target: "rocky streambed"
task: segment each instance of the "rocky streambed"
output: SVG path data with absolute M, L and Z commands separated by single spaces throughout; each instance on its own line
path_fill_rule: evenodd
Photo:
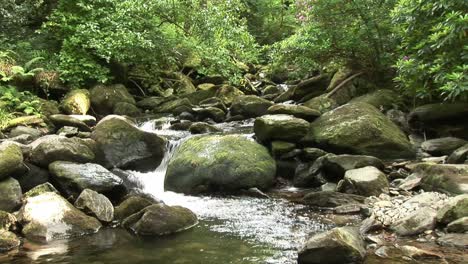
M 91 262 L 114 263 L 319 263 L 466 263 L 468 204 L 468 187 L 467 142 L 463 135 L 468 108 L 461 104 L 427 105 L 414 109 L 408 114 L 396 109 L 391 91 L 375 91 L 358 96 L 354 86 L 336 93 L 322 90 L 324 78 L 316 78 L 289 88 L 266 86 L 255 95 L 227 85 L 204 85 L 192 92 L 176 96 L 143 98 L 137 102 L 124 85 L 98 86 L 88 91 L 74 91 L 66 96 L 61 108 L 51 112 L 46 118 L 24 117 L 12 123 L 0 145 L 0 261 L 11 263 L 72 263 Z M 91 106 L 101 119 L 85 115 Z

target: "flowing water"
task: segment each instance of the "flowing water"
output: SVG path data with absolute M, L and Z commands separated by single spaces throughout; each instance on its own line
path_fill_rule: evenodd
M 192 135 L 187 132 L 169 130 L 171 118 L 162 118 L 141 124 L 143 130 L 154 132 L 169 139 L 168 150 L 161 164 L 155 171 L 147 173 L 132 172 L 144 192 L 148 193 L 170 205 L 179 205 L 189 208 L 199 217 L 200 224 L 191 230 L 165 237 L 151 238 L 136 237 L 121 229 L 105 229 L 94 235 L 54 242 L 46 245 L 39 245 L 26 241 L 22 249 L 0 257 L 0 262 L 19 263 L 157 263 L 165 264 L 174 263 L 214 264 L 221 263 L 260 263 L 283 264 L 296 263 L 297 251 L 309 235 L 331 228 L 326 219 L 302 205 L 295 204 L 285 199 L 279 198 L 264 199 L 245 196 L 191 196 L 164 191 L 164 179 L 167 166 L 180 144 Z M 252 120 L 241 122 L 226 123 L 218 125 L 226 133 L 240 133 L 252 137 Z M 291 189 L 285 192 L 295 191 Z

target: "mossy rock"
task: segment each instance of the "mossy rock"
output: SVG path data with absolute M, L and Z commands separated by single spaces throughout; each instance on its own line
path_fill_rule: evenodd
M 298 142 L 306 135 L 310 125 L 308 121 L 289 115 L 278 114 L 276 115 L 265 115 L 256 119 L 254 125 L 254 131 L 256 136 L 260 141 L 265 142 L 273 140 L 281 140 L 291 142 Z
M 241 115 L 245 117 L 256 117 L 261 116 L 267 113 L 268 108 L 274 104 L 272 102 L 254 95 L 243 95 L 245 96 L 240 96 L 234 99 L 231 106 L 230 111 L 232 115 Z
M 113 111 L 114 114 L 119 115 L 127 116 L 132 117 L 137 117 L 141 115 L 142 113 L 140 109 L 135 105 L 130 103 L 124 102 L 120 102 L 115 104 Z
M 337 102 L 333 99 L 326 96 L 328 95 L 323 95 L 316 97 L 309 100 L 304 103 L 304 106 L 320 112 L 322 114 L 332 110 L 338 107 L 338 106 Z
M 402 105 L 402 100 L 399 94 L 392 90 L 386 89 L 380 89 L 364 95 L 355 98 L 350 101 L 350 103 L 366 103 L 372 105 L 377 108 L 387 110 L 392 108 L 396 108 Z
M 4 211 L 0 211 L 0 230 L 14 230 L 16 229 L 17 221 L 16 217 L 14 215 Z
M 134 98 L 128 91 L 124 85 L 120 84 L 117 84 L 108 86 L 102 85 L 98 85 L 94 87 L 90 90 L 90 97 L 92 106 L 94 111 L 99 114 L 105 115 L 112 114 L 114 109 L 115 105 L 120 102 L 124 102 L 132 104 L 136 103 Z
M 27 198 L 36 196 L 40 195 L 44 193 L 51 192 L 55 192 L 53 193 L 59 194 L 58 190 L 51 184 L 52 183 L 47 182 L 46 183 L 39 185 L 33 188 L 24 194 L 24 198 L 27 199 Z
M 421 163 L 414 166 L 413 170 L 413 174 L 421 178 L 421 187 L 426 191 L 436 191 L 454 194 L 468 194 L 468 165 L 442 164 L 425 163 Z
M 221 99 L 224 104 L 228 106 L 231 105 L 235 98 L 236 98 L 245 94 L 244 93 L 238 89 L 232 86 L 227 85 L 223 85 L 217 90 L 215 96 Z
M 268 114 L 282 114 L 291 115 L 295 117 L 303 119 L 308 121 L 312 121 L 319 117 L 322 113 L 317 110 L 315 110 L 304 106 L 296 105 L 278 104 L 270 107 L 267 111 Z
M 17 180 L 12 178 L 8 178 L 0 181 L 0 210 L 8 212 L 12 212 L 18 209 L 22 202 L 22 191 L 20 185 Z
M 20 147 L 17 144 L 5 142 L 0 144 L 0 181 L 1 181 L 11 176 L 16 172 L 22 168 L 23 162 L 23 155 Z
M 271 143 L 271 148 L 272 154 L 276 157 L 280 157 L 280 156 L 289 152 L 295 149 L 296 145 L 296 144 L 288 142 L 282 141 L 274 141 L 272 142 Z
M 415 156 L 415 152 L 406 135 L 400 130 L 401 129 L 373 106 L 365 103 L 354 103 L 345 105 L 326 113 L 312 123 L 308 134 L 305 140 L 307 142 L 314 142 L 321 146 L 326 150 L 356 154 L 368 155 L 386 159 L 411 158 Z
M 175 115 L 178 115 L 184 112 L 191 112 L 193 107 L 195 107 L 188 98 L 180 98 L 173 100 L 167 101 L 163 103 L 157 107 L 152 110 L 156 113 L 171 113 Z
M 4 252 L 12 250 L 19 247 L 21 243 L 20 239 L 13 233 L 9 231 L 1 229 L 0 230 L 0 252 Z
M 153 202 L 143 197 L 137 196 L 130 196 L 117 206 L 115 208 L 114 212 L 114 216 L 115 220 L 120 221 L 121 221 L 130 216 L 153 204 Z
M 69 92 L 64 98 L 61 103 L 61 107 L 66 114 L 68 114 L 85 115 L 91 107 L 90 93 L 88 90 L 84 89 L 77 89 Z
M 448 203 L 438 211 L 437 216 L 437 220 L 438 222 L 443 224 L 447 224 L 463 217 L 468 217 L 468 194 L 462 194 L 464 195 L 459 195 L 450 199 Z
M 59 103 L 55 101 L 42 99 L 39 99 L 41 103 L 41 112 L 43 115 L 47 117 L 51 115 L 60 114 L 61 112 L 59 108 Z
M 276 172 L 276 165 L 274 160 L 270 155 L 267 149 L 261 145 L 241 135 L 231 135 L 221 136 L 215 135 L 213 136 L 200 136 L 191 138 L 184 142 L 180 147 L 169 164 L 166 174 L 165 188 L 172 191 L 186 193 L 213 192 L 219 191 L 224 192 L 233 192 L 243 189 L 248 189 L 254 187 L 262 189 L 266 189 L 272 186 Z

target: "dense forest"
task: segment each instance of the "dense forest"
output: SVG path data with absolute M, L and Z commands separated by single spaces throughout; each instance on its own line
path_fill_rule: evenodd
M 363 264 L 468 263 L 468 0 L 0 0 L 0 264 L 48 263 L 273 264 Z

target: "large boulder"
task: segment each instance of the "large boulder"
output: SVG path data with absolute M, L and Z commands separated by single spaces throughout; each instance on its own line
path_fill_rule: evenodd
M 32 143 L 31 161 L 40 166 L 46 168 L 51 163 L 58 160 L 65 161 L 79 162 L 81 163 L 93 161 L 95 158 L 95 154 L 88 144 L 84 140 L 76 138 L 68 138 L 60 136 L 51 135 L 40 138 Z
M 273 105 L 273 103 L 265 99 L 252 95 L 247 95 L 243 96 L 239 96 L 233 100 L 232 105 L 230 111 L 232 115 L 241 115 L 245 117 L 256 117 L 261 116 L 267 113 L 268 108 Z
M 99 149 L 100 154 L 98 158 L 99 163 L 109 168 L 128 168 L 142 170 L 150 170 L 156 168 L 160 163 L 164 155 L 166 148 L 166 140 L 153 133 L 142 131 L 125 118 L 118 116 L 108 116 L 99 122 L 92 134 L 91 138 L 95 140 Z
M 291 115 L 295 117 L 303 119 L 308 121 L 312 121 L 319 117 L 321 114 L 321 112 L 307 107 L 298 105 L 282 104 L 277 104 L 268 108 L 267 113 L 272 115 L 281 114 Z
M 277 115 L 265 115 L 256 119 L 254 125 L 254 131 L 256 136 L 260 141 L 265 142 L 275 140 L 281 140 L 293 142 L 297 142 L 301 140 L 307 133 L 309 127 L 309 123 L 303 119 L 297 118 L 290 115 L 279 114 Z
M 446 192 L 454 194 L 459 194 L 468 193 L 468 165 L 437 164 L 429 163 L 421 163 L 414 166 L 413 171 L 413 175 L 416 177 L 421 178 L 421 187 L 426 191 L 433 191 Z
M 121 221 L 128 217 L 132 215 L 153 204 L 153 201 L 150 200 L 144 197 L 138 196 L 130 196 L 119 204 L 119 205 L 115 207 L 114 212 L 114 219 L 120 221 Z
M 224 104 L 227 105 L 231 105 L 235 98 L 236 98 L 245 94 L 244 93 L 238 89 L 232 86 L 227 85 L 223 85 L 217 90 L 215 96 L 221 99 Z
M 126 228 L 134 232 L 135 234 L 147 236 L 158 236 L 170 234 L 186 230 L 196 225 L 198 222 L 196 215 L 188 209 L 178 206 L 168 206 L 164 204 L 155 204 L 145 208 L 137 213 L 130 216 L 123 221 L 122 225 Z
M 293 94 L 291 98 L 292 99 L 298 101 L 302 100 L 305 98 L 311 98 L 316 97 L 322 94 L 326 91 L 328 85 L 329 77 L 325 75 L 319 75 L 302 81 L 295 87 L 293 89 Z
M 136 103 L 133 97 L 127 90 L 125 86 L 121 84 L 116 84 L 108 86 L 102 85 L 98 85 L 94 87 L 90 90 L 90 97 L 93 110 L 99 114 L 105 115 L 112 114 L 114 109 L 115 105 L 120 102 L 124 102 L 132 104 Z
M 1 181 L 11 176 L 23 167 L 23 155 L 20 147 L 16 144 L 9 142 L 5 142 L 0 144 L 0 181 Z
M 332 110 L 338 107 L 339 106 L 337 102 L 333 99 L 326 96 L 328 95 L 323 95 L 316 97 L 309 100 L 304 103 L 304 107 L 305 106 L 314 110 L 321 112 L 322 114 Z
M 96 219 L 87 215 L 74 207 L 65 199 L 59 195 L 53 192 L 47 192 L 39 195 L 27 198 L 23 206 L 18 213 L 18 219 L 24 227 L 22 231 L 26 238 L 41 241 L 51 241 L 57 239 L 62 239 L 68 237 L 81 235 L 95 233 L 101 228 L 100 222 Z
M 183 143 L 175 154 L 168 166 L 166 174 L 165 187 L 168 190 L 186 193 L 193 193 L 211 191 L 234 191 L 256 187 L 262 189 L 266 189 L 273 184 L 276 171 L 276 164 L 266 148 L 252 140 L 240 135 L 233 135 L 219 136 L 209 136 L 193 137 Z
M 363 261 L 366 254 L 365 243 L 357 228 L 349 227 L 332 228 L 332 230 L 317 234 L 308 239 L 304 247 L 299 250 L 298 264 L 331 264 L 354 263 L 360 263 Z
M 371 166 L 367 166 L 367 167 L 356 169 L 346 171 L 344 178 L 338 185 L 337 190 L 341 192 L 351 193 L 360 195 L 365 196 L 377 196 L 383 193 L 389 193 L 389 183 L 387 179 L 385 174 L 378 169 Z
M 108 195 L 109 197 L 118 198 L 125 194 L 125 189 L 123 185 L 123 180 L 100 165 L 90 163 L 82 164 L 70 162 L 57 161 L 49 164 L 49 170 L 53 178 L 61 192 L 69 196 L 77 197 L 84 189 L 90 189 Z
M 0 181 L 0 211 L 12 212 L 19 208 L 22 202 L 22 191 L 20 185 L 17 180 L 11 178 L 7 178 Z
M 441 209 L 438 211 L 437 216 L 437 220 L 438 222 L 443 224 L 447 224 L 456 220 L 463 217 L 468 217 L 468 194 L 463 194 L 465 195 L 459 195 L 450 199 L 447 205 L 446 205 Z
M 74 203 L 75 207 L 85 212 L 89 215 L 96 217 L 99 220 L 105 222 L 112 222 L 114 215 L 114 208 L 110 200 L 105 196 L 94 191 L 89 189 L 84 189 Z
M 468 143 L 464 140 L 459 138 L 451 137 L 444 137 L 446 138 L 441 138 L 428 140 L 422 143 L 421 145 L 421 149 L 426 152 L 432 155 L 437 156 L 449 155 L 455 151 L 457 149 Z
M 360 103 L 354 104 L 347 104 L 326 113 L 312 123 L 306 141 L 317 143 L 325 148 L 337 152 L 348 152 L 358 154 L 369 155 L 381 158 L 409 158 L 414 156 L 414 151 L 406 135 L 401 131 L 399 127 L 392 122 L 372 105 Z
M 140 109 L 134 104 L 126 102 L 119 102 L 117 103 L 116 103 L 113 109 L 113 113 L 117 115 L 127 116 L 132 117 L 137 117 L 141 115 L 142 113 Z
M 90 97 L 90 93 L 88 90 L 84 89 L 77 89 L 69 92 L 64 98 L 61 103 L 61 109 L 67 114 L 85 115 L 87 113 L 90 108 L 91 102 Z

